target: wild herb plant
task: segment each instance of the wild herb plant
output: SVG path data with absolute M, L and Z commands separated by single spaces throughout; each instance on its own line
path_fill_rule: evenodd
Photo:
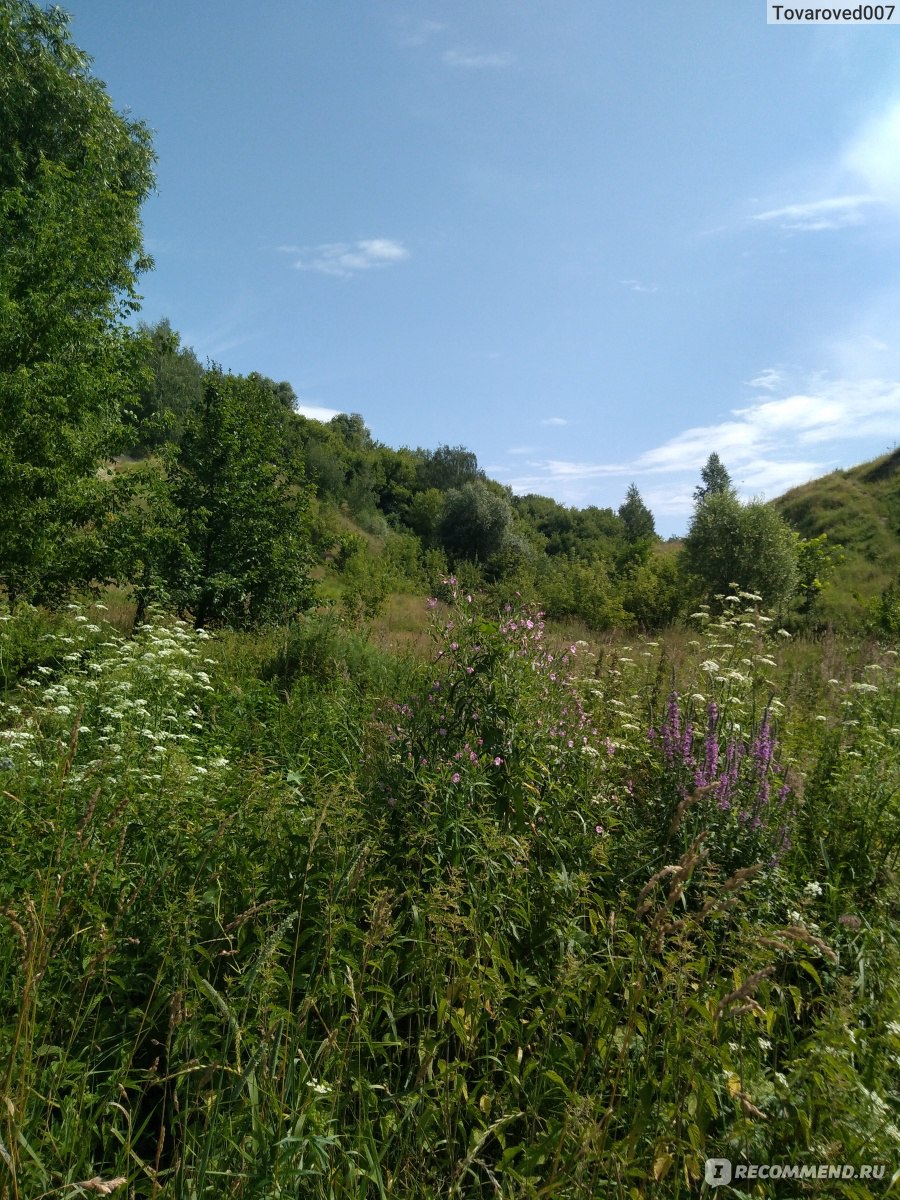
M 535 613 L 489 609 L 452 583 L 434 605 L 435 651 L 426 663 L 392 659 L 329 616 L 257 635 L 200 633 L 158 617 L 127 639 L 89 610 L 48 623 L 24 608 L 0 622 L 0 655 L 10 666 L 4 700 L 0 853 L 0 1197 L 10 1198 L 120 1194 L 138 1197 L 576 1197 L 698 1194 L 706 1157 L 806 1163 L 885 1162 L 889 1183 L 900 1139 L 896 834 L 896 657 L 879 651 L 870 670 L 835 662 L 811 709 L 782 701 L 799 650 L 739 596 L 725 618 L 701 617 L 699 637 L 588 646 L 560 639 Z M 830 1181 L 828 1195 L 871 1196 L 861 1181 Z M 791 846 L 777 843 L 784 812 L 792 813 Z

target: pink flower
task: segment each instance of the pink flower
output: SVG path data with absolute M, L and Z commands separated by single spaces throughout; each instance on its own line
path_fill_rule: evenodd
M 432 610 L 436 608 L 437 604 L 437 599 L 434 597 L 430 597 L 426 603 L 426 607 L 428 610 Z
M 501 756 L 496 756 L 493 760 L 493 766 L 499 766 L 503 764 L 504 760 Z
M 459 772 L 454 772 L 451 778 L 451 782 L 455 784 L 459 783 L 461 779 L 461 776 Z

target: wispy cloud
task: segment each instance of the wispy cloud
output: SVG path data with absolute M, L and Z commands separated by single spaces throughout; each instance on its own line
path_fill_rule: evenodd
M 414 47 L 423 45 L 441 33 L 446 29 L 446 25 L 437 21 L 404 16 L 397 19 L 395 23 L 395 41 L 402 47 Z
M 782 376 L 780 372 L 772 368 L 767 368 L 753 379 L 747 382 L 747 386 L 770 391 L 774 390 L 782 383 Z
M 314 271 L 327 275 L 346 278 L 362 271 L 394 265 L 408 259 L 411 255 L 403 244 L 386 238 L 377 238 L 341 243 L 326 243 L 314 246 L 279 246 L 281 252 L 296 256 L 293 265 L 297 270 Z
M 889 105 L 866 122 L 844 151 L 842 158 L 842 167 L 867 185 L 867 191 L 885 203 L 900 207 L 900 100 Z
M 876 194 L 850 194 L 801 203 L 790 204 L 753 215 L 755 221 L 776 223 L 783 230 L 810 232 L 832 230 L 862 224 L 866 207 L 882 202 Z
M 566 426 L 569 422 L 564 418 L 560 417 L 555 417 L 543 418 L 539 423 L 543 426 Z
M 862 225 L 875 214 L 900 213 L 900 100 L 894 100 L 869 117 L 829 163 L 818 171 L 818 182 L 811 177 L 807 190 L 809 198 L 776 205 L 754 215 L 753 220 L 791 233 L 832 231 Z
M 827 470 L 850 441 L 858 439 L 895 439 L 900 425 L 900 382 L 876 379 L 840 380 L 818 379 L 806 390 L 733 409 L 727 419 L 714 424 L 692 427 L 626 462 L 603 463 L 560 459 L 528 460 L 523 471 L 511 471 L 506 481 L 516 492 L 547 491 L 572 503 L 584 503 L 602 480 L 646 479 L 648 505 L 656 497 L 659 513 L 688 514 L 697 474 L 713 449 L 720 454 L 744 497 L 762 494 L 771 496 Z
M 644 284 L 638 280 L 634 279 L 624 279 L 619 282 L 624 286 L 627 287 L 632 291 L 638 293 L 645 293 L 652 294 L 659 290 L 657 284 Z
M 299 401 L 294 407 L 296 412 L 308 418 L 325 423 L 329 422 L 334 417 L 339 415 L 340 410 L 336 410 L 328 407 L 308 404 Z
M 516 62 L 515 55 L 508 51 L 496 52 L 483 52 L 468 50 L 449 49 L 443 53 L 442 60 L 445 65 L 456 68 L 473 69 L 500 69 L 512 66 Z

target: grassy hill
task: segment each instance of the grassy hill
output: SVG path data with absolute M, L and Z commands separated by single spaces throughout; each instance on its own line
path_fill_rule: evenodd
M 827 534 L 831 544 L 843 546 L 843 559 L 836 569 L 832 585 L 822 599 L 825 619 L 858 621 L 873 601 L 900 572 L 900 448 L 890 453 L 847 470 L 838 470 L 791 490 L 772 503 L 795 529 L 807 538 Z

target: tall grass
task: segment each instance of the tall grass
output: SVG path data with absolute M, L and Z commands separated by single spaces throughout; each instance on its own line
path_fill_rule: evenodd
M 537 613 L 483 609 L 449 580 L 427 659 L 394 657 L 328 615 L 257 637 L 201 634 L 159 616 L 128 638 L 90 612 L 48 618 L 27 608 L 0 615 L 0 655 L 5 685 L 0 756 L 0 1198 L 112 1195 L 143 1197 L 630 1197 L 698 1195 L 707 1156 L 766 1162 L 886 1164 L 883 1184 L 828 1180 L 826 1195 L 886 1194 L 900 1146 L 900 1023 L 897 858 L 900 841 L 897 656 L 889 648 L 794 645 L 744 596 L 664 642 L 593 645 L 550 637 Z

